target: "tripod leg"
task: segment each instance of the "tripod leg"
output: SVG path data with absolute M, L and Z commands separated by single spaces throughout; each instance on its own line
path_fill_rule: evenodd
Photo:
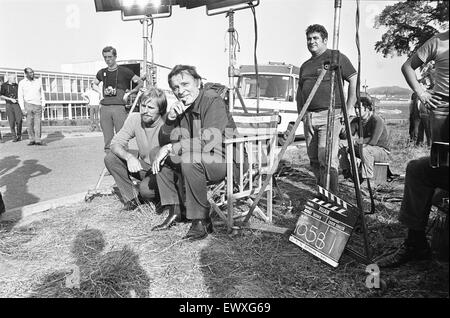
M 107 168 L 105 167 L 104 167 L 101 173 L 97 183 L 94 190 L 98 190 L 100 186 L 102 181 L 103 181 L 103 179 L 107 172 Z
M 343 105 L 342 110 L 344 116 L 344 120 L 346 132 L 347 141 L 349 146 L 349 150 L 351 162 L 351 166 L 353 175 L 353 179 L 355 190 L 357 205 L 362 228 L 363 232 L 364 243 L 364 247 L 366 254 L 366 261 L 370 263 L 372 258 L 370 246 L 368 241 L 368 237 L 364 214 L 361 191 L 358 172 L 356 161 L 356 157 L 354 148 L 352 144 L 351 131 L 349 119 L 347 110 L 344 103 Z M 341 101 L 344 101 L 345 99 L 342 82 L 339 80 L 338 88 Z M 341 71 L 339 67 L 336 69 L 337 78 L 341 78 Z
M 266 188 L 272 179 L 272 177 L 277 169 L 280 162 L 285 152 L 292 141 L 295 135 L 295 133 L 309 106 L 311 102 L 327 71 L 327 68 L 323 68 L 314 86 L 309 95 L 307 100 L 304 105 L 292 129 L 289 134 L 285 143 L 282 147 L 269 172 L 266 179 L 262 185 L 260 190 L 251 207 L 247 215 L 244 220 L 244 223 L 247 223 L 252 215 L 256 207 L 263 195 Z

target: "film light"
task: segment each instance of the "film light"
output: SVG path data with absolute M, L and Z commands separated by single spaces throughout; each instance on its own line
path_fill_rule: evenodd
M 151 16 L 155 18 L 162 14 L 171 14 L 171 6 L 174 1 L 162 0 L 95 0 L 95 7 L 97 12 L 117 11 L 121 11 L 124 16 Z

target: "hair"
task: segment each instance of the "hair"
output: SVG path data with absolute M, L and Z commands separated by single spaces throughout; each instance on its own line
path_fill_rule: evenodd
M 25 67 L 27 68 L 24 68 L 24 73 L 27 73 L 27 70 L 33 70 L 29 67 Z
M 360 101 L 362 106 L 370 111 L 373 111 L 373 103 L 371 98 L 366 96 L 364 96 L 360 98 Z
M 140 103 L 142 104 L 148 100 L 155 100 L 159 110 L 160 115 L 164 115 L 166 113 L 167 107 L 167 101 L 166 96 L 163 90 L 152 86 L 145 90 L 140 99 Z
M 309 26 L 308 27 L 306 30 L 306 35 L 313 33 L 319 33 L 321 36 L 323 40 L 328 39 L 328 33 L 324 26 L 318 24 L 314 24 Z
M 112 52 L 113 56 L 117 57 L 115 56 L 117 56 L 117 51 L 114 47 L 110 46 L 107 46 L 103 48 L 102 53 L 103 55 L 103 53 Z
M 184 65 L 176 65 L 171 71 L 168 76 L 168 81 L 169 87 L 173 88 L 172 87 L 171 82 L 171 78 L 182 73 L 186 73 L 190 74 L 193 78 L 199 80 L 201 84 L 201 89 L 203 86 L 202 81 L 201 83 L 202 78 L 197 72 L 196 68 L 194 66 Z

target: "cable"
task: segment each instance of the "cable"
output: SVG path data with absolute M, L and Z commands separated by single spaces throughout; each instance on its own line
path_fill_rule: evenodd
M 256 12 L 254 7 L 251 7 L 252 12 L 254 19 L 254 30 L 255 34 L 254 49 L 254 60 L 256 77 L 256 81 L 257 99 L 257 113 L 259 113 L 260 87 L 259 78 L 259 74 L 257 56 L 256 52 L 257 52 L 258 35 L 257 28 L 257 23 Z
M 355 107 L 355 113 L 358 119 L 358 136 L 360 140 L 364 138 L 363 133 L 361 111 L 360 87 L 361 79 L 361 54 L 359 33 L 360 23 L 360 0 L 356 0 L 356 6 L 357 4 L 356 13 L 356 32 L 355 39 L 357 48 L 358 56 L 358 69 L 357 76 L 356 95 L 357 99 Z M 365 214 L 375 214 L 375 204 L 373 194 L 369 178 L 366 178 L 368 188 L 371 202 L 371 211 Z M 365 165 L 363 154 L 363 147 L 362 143 L 359 143 L 358 149 L 361 161 L 362 161 L 362 165 Z

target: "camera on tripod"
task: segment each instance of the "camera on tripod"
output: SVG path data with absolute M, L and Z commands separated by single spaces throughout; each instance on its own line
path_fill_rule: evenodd
M 105 88 L 104 92 L 104 96 L 116 96 L 117 94 L 116 88 L 111 87 L 113 86 L 107 86 L 109 87 Z

